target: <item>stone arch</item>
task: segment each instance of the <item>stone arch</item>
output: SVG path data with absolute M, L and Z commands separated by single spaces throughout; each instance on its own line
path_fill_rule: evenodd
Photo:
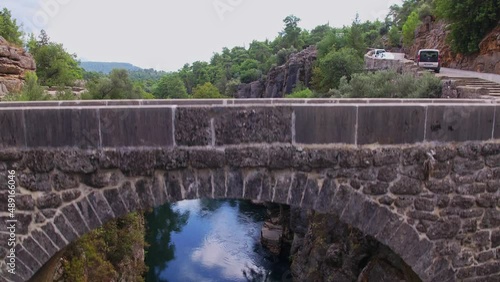
M 131 212 L 185 199 L 214 198 L 252 199 L 292 205 L 338 215 L 340 220 L 373 237 L 391 249 L 405 261 L 423 281 L 453 281 L 457 272 L 443 253 L 452 246 L 462 224 L 458 216 L 437 216 L 419 205 L 439 205 L 438 201 L 447 193 L 452 193 L 455 188 L 442 174 L 450 172 L 450 164 L 457 173 L 476 171 L 475 178 L 494 186 L 499 171 L 483 165 L 492 161 L 490 151 L 499 154 L 498 144 L 469 143 L 458 147 L 441 145 L 430 148 L 426 146 L 388 147 L 342 147 L 248 146 L 217 149 L 207 148 L 171 149 L 154 148 L 103 150 L 45 149 L 14 152 L 1 160 L 20 171 L 20 219 L 26 218 L 27 226 L 23 226 L 16 255 L 18 271 L 16 276 L 7 275 L 5 262 L 2 266 L 2 277 L 16 281 L 23 281 L 29 278 L 54 254 L 72 241 L 109 220 Z M 454 197 L 455 205 L 469 205 L 470 199 Z M 454 160 L 453 163 L 440 167 L 440 160 Z M 429 163 L 429 151 L 434 151 L 435 163 Z M 494 215 L 486 222 L 495 228 L 496 220 Z M 430 224 L 426 229 L 418 225 L 420 221 Z M 479 158 L 483 158 L 481 168 L 477 166 Z M 470 161 L 466 158 L 466 154 L 474 154 Z M 446 212 L 468 212 L 453 209 Z M 490 209 L 482 212 L 486 214 L 494 212 Z M 467 190 L 475 187 L 463 186 Z M 471 270 L 465 266 L 463 272 Z M 426 171 L 430 165 L 433 171 Z

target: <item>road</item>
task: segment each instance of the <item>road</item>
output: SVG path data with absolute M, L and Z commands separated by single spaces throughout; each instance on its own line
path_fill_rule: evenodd
M 455 77 L 473 77 L 482 79 L 498 83 L 500 83 L 500 75 L 487 73 L 482 73 L 470 71 L 461 70 L 448 68 L 441 68 L 441 73 L 436 75 L 438 76 Z
M 441 68 L 440 74 L 436 74 L 436 76 L 441 77 L 471 77 L 478 78 L 486 80 L 500 84 L 500 75 L 496 74 L 484 73 L 480 73 L 478 72 L 461 70 L 448 68 Z M 405 55 L 404 53 L 394 53 L 386 52 L 392 57 L 397 60 L 403 60 Z

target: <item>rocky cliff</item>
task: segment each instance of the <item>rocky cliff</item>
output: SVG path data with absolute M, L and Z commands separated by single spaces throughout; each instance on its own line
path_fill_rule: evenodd
M 323 282 L 338 281 L 379 282 L 406 281 L 411 282 L 420 280 L 416 274 L 396 255 L 387 247 L 377 242 L 374 238 L 366 236 L 359 231 L 341 222 L 335 215 L 321 214 L 296 208 L 292 208 L 290 217 L 291 221 L 291 229 L 294 233 L 294 237 L 291 250 L 292 262 L 291 269 L 293 281 L 308 281 Z
M 446 42 L 446 38 L 449 33 L 447 23 L 441 20 L 436 21 L 431 17 L 427 17 L 416 32 L 415 42 L 409 49 L 405 50 L 408 58 L 415 58 L 418 50 L 428 48 L 441 50 L 442 59 L 442 65 L 446 67 L 483 72 L 500 74 L 500 24 L 484 38 L 480 44 L 480 53 L 469 55 L 457 54 L 451 51 L 450 47 Z
M 33 57 L 22 48 L 13 46 L 0 36 L 0 97 L 10 92 L 20 90 L 23 84 L 26 71 L 33 71 L 37 68 Z
M 317 51 L 315 46 L 311 46 L 299 52 L 292 54 L 284 65 L 273 67 L 266 76 L 266 78 L 246 84 L 240 84 L 234 98 L 281 98 L 286 94 L 290 94 L 300 81 L 304 86 L 310 86 L 313 64 L 317 57 Z

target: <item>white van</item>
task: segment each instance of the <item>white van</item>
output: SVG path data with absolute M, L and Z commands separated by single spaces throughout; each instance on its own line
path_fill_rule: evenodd
M 439 50 L 435 49 L 422 49 L 418 51 L 416 60 L 417 66 L 428 69 L 431 69 L 438 73 L 440 72 L 440 57 Z

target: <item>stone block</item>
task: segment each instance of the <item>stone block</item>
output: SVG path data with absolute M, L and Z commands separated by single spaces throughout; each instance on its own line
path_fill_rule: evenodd
M 481 228 L 487 229 L 488 228 L 495 228 L 500 226 L 500 211 L 496 209 L 486 209 L 484 216 L 481 223 Z
M 216 146 L 237 144 L 260 143 L 292 143 L 292 109 L 288 106 L 275 106 L 273 107 L 254 107 L 250 108 L 242 107 L 235 107 L 213 108 L 216 115 L 214 122 L 215 142 Z
M 49 175 L 45 173 L 39 173 L 21 172 L 19 175 L 18 182 L 20 186 L 34 192 L 50 192 L 52 188 L 51 185 L 49 178 Z
M 475 199 L 473 198 L 461 196 L 456 196 L 451 199 L 451 207 L 457 207 L 463 209 L 469 209 L 473 207 L 475 202 Z
M 243 195 L 243 176 L 241 171 L 237 170 L 231 170 L 227 172 L 226 177 L 227 185 L 226 183 L 227 195 L 227 199 L 240 199 Z
M 180 171 L 182 181 L 182 185 L 184 194 L 183 195 L 184 199 L 193 199 L 197 198 L 197 193 L 199 185 L 199 183 L 196 178 L 196 171 L 192 169 L 188 169 Z
M 339 151 L 336 149 L 327 148 L 329 149 L 309 148 L 296 148 L 293 154 L 293 160 L 291 164 L 296 168 L 303 171 L 308 171 L 312 168 L 332 168 L 338 164 Z
M 178 201 L 183 200 L 183 190 L 181 184 L 181 177 L 179 172 L 175 171 L 170 171 L 165 173 L 164 178 L 166 189 L 167 198 L 169 199 L 169 202 L 174 202 Z
M 175 137 L 176 145 L 183 146 L 206 146 L 212 144 L 211 119 L 211 115 L 210 108 L 202 107 L 180 107 L 175 109 Z
M 57 191 L 58 191 L 75 188 L 79 185 L 77 176 L 64 173 L 60 172 L 61 171 L 56 171 L 55 173 L 51 175 L 51 179 L 52 187 Z
M 491 262 L 480 265 L 476 267 L 476 274 L 479 276 L 485 276 L 495 274 L 500 272 L 500 262 L 496 261 L 498 262 Z
M 87 108 L 78 109 L 72 108 L 41 108 L 37 109 L 25 109 L 26 135 L 26 143 L 29 148 L 44 147 L 76 147 L 84 149 L 91 148 L 96 148 L 100 147 L 98 110 Z
M 0 132 L 2 133 L 0 136 L 0 149 L 2 149 L 10 147 L 23 148 L 26 146 L 25 133 L 24 119 L 23 110 L 15 109 L 14 110 L 2 109 L 0 112 Z
M 33 256 L 37 255 L 35 254 L 30 254 L 23 248 L 19 245 L 16 248 L 16 255 L 17 259 L 21 261 L 31 272 L 36 273 L 41 266 L 42 266 Z
M 54 152 L 54 161 L 55 165 L 60 171 L 70 173 L 90 173 L 96 171 L 99 165 L 99 157 L 97 153 L 93 151 L 87 151 L 75 149 L 68 149 L 66 150 L 58 150 Z
M 104 189 L 103 194 L 112 210 L 115 218 L 123 216 L 127 214 L 128 212 L 127 208 L 121 199 L 118 189 L 114 188 L 113 189 L 105 190 Z
M 62 200 L 65 202 L 71 202 L 80 197 L 81 195 L 81 191 L 79 190 L 72 190 L 68 191 L 63 191 L 62 194 Z
M 185 168 L 188 166 L 188 151 L 183 149 L 162 148 L 154 151 L 154 156 L 156 157 L 155 162 L 156 163 L 155 168 L 166 170 L 173 170 Z
M 218 170 L 213 170 L 212 173 L 214 195 L 213 195 L 215 199 L 217 199 L 224 198 L 226 194 L 226 176 L 225 171 L 221 169 L 216 169 Z
M 356 133 L 356 117 L 357 113 L 356 106 L 352 105 L 331 105 L 327 106 L 294 106 L 295 118 L 295 142 L 301 144 L 324 144 L 339 143 L 354 144 Z
M 166 188 L 165 181 L 164 183 L 164 179 L 160 174 L 156 174 L 158 175 L 155 175 L 151 189 L 152 194 L 154 199 L 154 206 L 156 207 L 160 206 L 164 204 L 168 201 L 168 199 L 165 188 Z M 122 198 L 127 206 L 129 210 L 132 210 L 130 204 L 128 204 L 126 199 L 124 195 L 123 188 L 122 189 Z M 130 196 L 129 198 L 135 200 L 137 200 L 134 196 Z M 132 189 L 130 189 L 130 192 L 132 192 Z
M 197 197 L 200 198 L 212 198 L 213 193 L 212 188 L 212 181 L 210 171 L 206 170 L 202 170 L 204 171 L 198 171 L 197 174 L 197 180 L 199 184 L 197 193 Z
M 30 150 L 23 153 L 23 157 L 19 164 L 19 165 L 16 169 L 24 172 L 27 167 L 30 171 L 36 174 L 39 173 L 46 173 L 51 171 L 55 168 L 54 161 L 54 154 L 52 151 L 43 149 L 41 150 Z
M 458 233 L 460 229 L 460 218 L 452 216 L 448 218 L 439 220 L 431 224 L 427 232 L 428 238 L 432 240 L 445 239 L 453 239 Z
M 267 148 L 259 147 L 238 147 L 234 148 L 229 148 L 225 149 L 225 158 L 229 166 L 239 168 L 243 168 L 266 167 L 269 162 L 269 152 Z
M 148 209 L 154 207 L 154 198 L 152 194 L 151 189 L 153 183 L 151 179 L 139 179 L 135 184 L 136 191 L 137 195 L 142 207 L 142 209 Z M 130 212 L 136 210 L 129 210 Z
M 51 241 L 44 232 L 43 232 L 39 230 L 32 230 L 31 235 L 38 243 L 51 258 L 58 251 Z
M 359 105 L 357 143 L 361 145 L 378 143 L 381 144 L 399 144 L 423 142 L 424 138 L 425 114 L 425 108 L 421 106 L 411 105 L 400 105 L 396 106 L 378 105 Z
M 51 223 L 47 223 L 41 227 L 41 229 L 50 240 L 56 246 L 60 249 L 64 248 L 66 245 L 66 243 L 62 237 L 55 231 L 55 228 L 53 224 Z
M 399 164 L 400 162 L 401 150 L 397 148 L 381 148 L 374 151 L 374 165 L 378 167 Z
M 173 120 L 171 108 L 104 108 L 100 110 L 100 128 L 102 139 L 102 147 L 168 147 L 173 145 Z
M 87 226 L 85 222 L 80 215 L 80 214 L 77 208 L 72 204 L 71 204 L 62 208 L 61 210 L 64 215 L 69 223 L 73 226 L 74 230 L 80 235 L 86 234 L 90 230 Z
M 368 223 L 368 219 L 374 214 L 378 207 L 373 203 L 368 200 L 364 195 L 357 193 L 352 193 L 350 197 L 349 203 L 347 204 L 339 218 L 344 222 L 349 225 L 362 230 L 364 226 Z
M 306 208 L 311 209 L 314 207 L 314 204 L 317 199 L 319 191 L 318 180 L 309 178 L 306 183 L 302 200 L 301 205 L 302 208 Z
M 136 211 L 142 208 L 140 202 L 139 197 L 136 193 L 132 187 L 130 181 L 126 181 L 120 188 L 118 192 L 120 195 L 120 197 L 125 205 L 126 209 L 130 212 Z
M 395 233 L 390 240 L 388 246 L 396 253 L 402 256 L 410 251 L 415 247 L 415 243 L 419 243 L 419 235 L 417 231 L 407 224 L 403 224 Z
M 369 195 L 382 195 L 386 194 L 388 190 L 389 184 L 384 182 L 370 182 L 365 184 L 363 188 L 363 193 Z
M 344 149 L 339 151 L 338 157 L 339 159 L 339 164 L 341 168 L 368 168 L 373 165 L 374 157 L 374 153 L 372 150 L 368 149 L 354 150 Z M 355 170 L 355 171 L 357 175 L 357 170 Z
M 460 142 L 464 141 L 487 140 L 491 139 L 494 114 L 494 106 L 486 105 L 435 105 L 429 105 L 428 109 L 426 131 L 426 141 L 433 141 L 450 142 L 455 141 Z
M 295 173 L 290 189 L 289 196 L 287 200 L 287 204 L 294 207 L 299 207 L 302 201 L 303 194 L 307 183 L 307 174 L 303 173 Z
M 99 217 L 101 224 L 105 223 L 109 220 L 115 218 L 115 217 L 112 210 L 105 197 L 99 192 L 91 192 L 87 197 L 88 201 L 92 206 L 94 211 L 96 212 L 98 217 Z
M 494 124 L 493 135 L 493 139 L 500 139 L 500 105 L 497 105 L 496 108 L 495 120 Z
M 116 171 L 106 171 L 98 170 L 95 172 L 90 174 L 86 174 L 83 178 L 83 182 L 87 185 L 94 188 L 102 188 L 119 185 L 118 184 L 120 179 L 121 179 L 121 175 Z
M 418 198 L 414 200 L 414 205 L 416 210 L 419 211 L 424 211 L 431 212 L 434 210 L 435 204 L 435 200 L 433 199 L 422 198 Z
M 421 194 L 423 190 L 421 182 L 412 178 L 411 178 L 403 176 L 398 181 L 394 183 L 392 187 L 390 189 L 391 193 L 395 194 L 396 195 L 416 195 Z
M 156 160 L 164 156 L 161 156 L 161 150 L 148 150 L 124 148 L 123 149 L 113 150 L 103 150 L 98 159 L 100 165 L 100 169 L 111 169 L 118 168 L 127 176 L 152 176 L 154 172 L 154 168 L 157 167 Z
M 273 169 L 286 169 L 290 168 L 290 165 L 293 164 L 294 154 L 296 150 L 296 148 L 291 146 L 273 146 L 269 148 L 269 159 L 268 168 Z
M 43 263 L 49 260 L 50 258 L 49 256 L 42 247 L 41 247 L 34 241 L 32 237 L 28 237 L 23 240 L 22 245 L 24 249 L 35 257 L 39 262 Z
M 257 200 L 261 192 L 262 187 L 263 175 L 260 171 L 251 171 L 247 176 L 245 180 L 244 193 L 243 197 L 244 199 Z
M 439 180 L 435 181 L 431 181 L 427 182 L 427 189 L 432 192 L 436 194 L 449 194 L 454 191 L 454 183 L 448 180 Z
M 354 190 L 348 186 L 344 185 L 340 185 L 336 190 L 332 200 L 329 208 L 329 212 L 333 214 L 338 216 L 341 215 L 346 206 L 349 202 L 352 193 L 354 193 Z
M 189 165 L 194 168 L 222 168 L 225 164 L 225 154 L 224 150 L 212 149 L 193 149 L 188 152 Z
M 36 204 L 37 208 L 41 209 L 54 208 L 54 209 L 59 207 L 62 203 L 62 199 L 61 199 L 60 195 L 59 195 L 55 193 L 46 193 L 41 196 L 36 200 Z
M 79 234 L 75 233 L 71 225 L 65 218 L 62 214 L 58 214 L 54 219 L 54 224 L 57 229 L 60 233 L 68 242 L 72 242 L 73 241 L 79 237 Z
M 272 201 L 276 203 L 285 204 L 287 204 L 289 192 L 293 179 L 293 174 L 291 173 L 282 173 L 278 175 L 275 174 L 273 177 L 273 181 L 274 185 L 273 189 L 274 191 L 274 195 Z M 326 203 L 329 204 L 330 202 Z
M 271 175 L 270 177 L 269 172 L 265 171 L 264 174 L 262 182 L 262 189 L 260 197 L 260 201 L 267 202 L 271 201 L 273 196 L 273 192 L 271 180 Z
M 101 224 L 100 220 L 92 208 L 87 198 L 84 198 L 79 201 L 76 204 L 88 227 L 92 230 L 100 226 L 101 226 Z

